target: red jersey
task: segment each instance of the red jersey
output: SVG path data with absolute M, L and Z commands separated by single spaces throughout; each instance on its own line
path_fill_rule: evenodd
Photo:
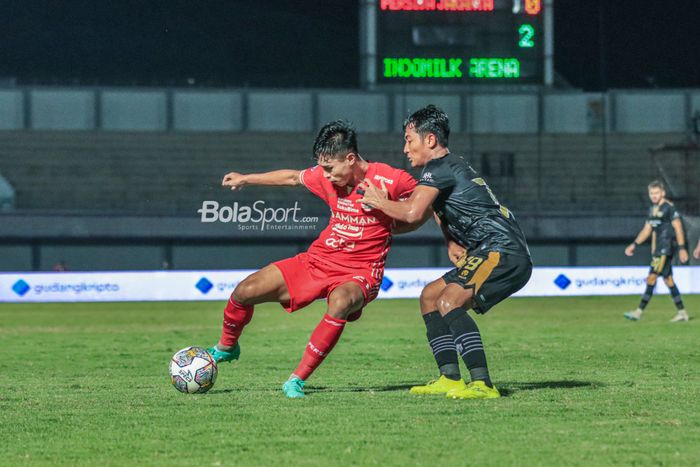
M 322 231 L 318 239 L 313 242 L 307 251 L 308 255 L 313 259 L 337 264 L 344 267 L 363 269 L 371 269 L 381 274 L 390 247 L 394 220 L 380 211 L 373 209 L 366 210 L 356 201 L 364 196 L 357 193 L 357 187 L 337 187 L 325 178 L 323 169 L 317 165 L 302 171 L 299 176 L 301 183 L 330 206 L 331 216 L 328 226 Z M 412 176 L 403 170 L 395 168 L 383 163 L 369 162 L 365 177 L 380 187 L 380 180 L 384 181 L 388 191 L 389 200 L 398 200 L 407 198 L 415 188 L 416 182 Z

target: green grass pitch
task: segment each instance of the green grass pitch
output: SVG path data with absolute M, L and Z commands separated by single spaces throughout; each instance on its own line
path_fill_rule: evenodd
M 623 465 L 627 464 L 700 465 L 700 296 L 684 296 L 692 321 L 680 324 L 668 324 L 675 311 L 669 296 L 655 296 L 642 322 L 625 322 L 621 312 L 634 308 L 639 297 L 510 299 L 476 321 L 480 324 L 493 378 L 506 397 L 487 401 L 454 401 L 439 397 L 410 395 L 407 388 L 435 376 L 434 362 L 426 342 L 416 300 L 385 300 L 371 304 L 360 321 L 350 324 L 332 355 L 308 382 L 308 396 L 301 400 L 285 400 L 279 387 L 297 364 L 311 331 L 323 314 L 323 302 L 289 316 L 277 305 L 257 306 L 255 317 L 241 340 L 242 356 L 238 363 L 220 365 L 218 382 L 208 395 L 181 395 L 170 385 L 167 369 L 171 354 L 184 346 L 213 344 L 219 336 L 222 303 L 0 304 L 0 465 L 238 465 Z

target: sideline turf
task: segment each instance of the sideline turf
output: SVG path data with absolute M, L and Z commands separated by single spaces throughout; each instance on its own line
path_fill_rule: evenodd
M 506 397 L 488 401 L 453 401 L 438 397 L 409 395 L 408 388 L 436 376 L 415 300 L 377 301 L 368 308 L 359 322 L 350 324 L 332 355 L 308 382 L 308 396 L 301 400 L 285 400 L 279 387 L 298 362 L 309 335 L 324 310 L 321 302 L 290 317 L 276 305 L 257 307 L 255 317 L 243 337 L 241 361 L 221 365 L 216 387 L 206 395 L 183 395 L 171 388 L 166 371 L 171 353 L 188 345 L 208 346 L 218 338 L 222 303 L 133 303 L 18 305 L 0 304 L 0 373 L 3 383 L 0 393 L 0 465 L 501 465 L 700 464 L 700 331 L 700 296 L 683 296 L 693 321 L 683 324 L 667 324 L 675 312 L 668 296 L 656 296 L 642 322 L 625 322 L 621 312 L 634 308 L 639 297 L 511 299 L 479 319 L 494 379 Z

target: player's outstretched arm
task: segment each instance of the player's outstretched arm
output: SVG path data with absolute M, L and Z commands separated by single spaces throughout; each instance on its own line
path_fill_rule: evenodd
M 381 180 L 381 187 L 377 187 L 370 180 L 366 179 L 361 183 L 365 192 L 362 199 L 357 201 L 363 204 L 366 204 L 385 213 L 387 215 L 401 222 L 421 225 L 431 216 L 432 212 L 431 205 L 439 193 L 437 188 L 429 187 L 420 185 L 416 187 L 409 198 L 403 201 L 392 201 L 388 199 L 386 187 L 383 180 Z
M 685 236 L 681 219 L 677 218 L 672 221 L 672 225 L 674 229 L 676 236 L 676 240 L 679 247 L 679 259 L 681 263 L 685 263 L 689 260 L 688 255 L 687 246 L 685 243 Z
M 247 185 L 282 186 L 297 186 L 302 184 L 299 177 L 300 171 L 288 169 L 284 169 L 263 173 L 243 174 L 236 172 L 231 172 L 225 175 L 222 181 L 222 186 L 228 186 L 234 191 L 242 188 Z
M 635 238 L 634 242 L 627 246 L 624 253 L 628 256 L 633 256 L 636 246 L 640 245 L 646 241 L 650 236 L 652 232 L 652 228 L 649 223 L 645 223 L 643 228 Z

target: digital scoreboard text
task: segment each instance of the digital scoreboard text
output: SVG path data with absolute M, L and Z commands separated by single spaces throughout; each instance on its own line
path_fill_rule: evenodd
M 378 80 L 383 83 L 432 82 L 448 83 L 507 82 L 540 84 L 543 78 L 543 0 L 380 0 L 378 7 Z

